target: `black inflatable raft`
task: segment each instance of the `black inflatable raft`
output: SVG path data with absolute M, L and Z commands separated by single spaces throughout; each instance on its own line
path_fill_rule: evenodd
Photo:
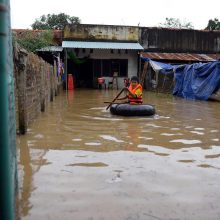
M 155 110 L 154 106 L 150 105 L 143 105 L 145 104 L 137 105 L 126 104 L 128 103 L 124 104 L 114 104 L 110 107 L 110 111 L 113 115 L 128 116 L 150 116 L 155 114 Z

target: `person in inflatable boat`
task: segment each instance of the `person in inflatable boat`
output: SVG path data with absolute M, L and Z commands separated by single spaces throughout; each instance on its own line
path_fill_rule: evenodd
M 128 99 L 128 102 L 131 104 L 141 104 L 143 103 L 142 96 L 142 92 L 143 90 L 141 84 L 139 84 L 139 80 L 137 76 L 133 76 L 132 78 L 131 76 L 131 82 L 129 88 L 125 87 L 124 90 L 125 92 L 126 90 L 127 94 L 126 96 L 122 98 L 118 98 L 118 100 Z

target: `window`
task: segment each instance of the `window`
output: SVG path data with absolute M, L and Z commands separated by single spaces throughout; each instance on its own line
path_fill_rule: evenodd
M 94 76 L 99 77 L 101 76 L 112 77 L 114 72 L 117 72 L 119 77 L 127 77 L 128 67 L 128 60 L 126 59 L 95 59 L 94 58 L 93 63 Z

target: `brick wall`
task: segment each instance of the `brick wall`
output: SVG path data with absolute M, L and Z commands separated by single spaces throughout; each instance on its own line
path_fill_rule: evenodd
M 33 53 L 28 53 L 17 45 L 14 48 L 14 64 L 15 84 L 15 92 L 17 107 L 16 112 L 17 110 L 17 132 L 23 134 L 26 132 L 28 126 L 39 116 L 41 112 L 44 112 L 47 107 L 49 102 L 53 101 L 58 89 L 58 81 L 56 78 L 56 74 L 53 66 L 45 62 L 44 60 Z

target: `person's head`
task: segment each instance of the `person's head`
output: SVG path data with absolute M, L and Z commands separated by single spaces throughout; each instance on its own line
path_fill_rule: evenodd
M 137 76 L 132 76 L 131 79 L 131 83 L 132 87 L 138 86 L 137 85 L 139 82 L 139 80 Z

